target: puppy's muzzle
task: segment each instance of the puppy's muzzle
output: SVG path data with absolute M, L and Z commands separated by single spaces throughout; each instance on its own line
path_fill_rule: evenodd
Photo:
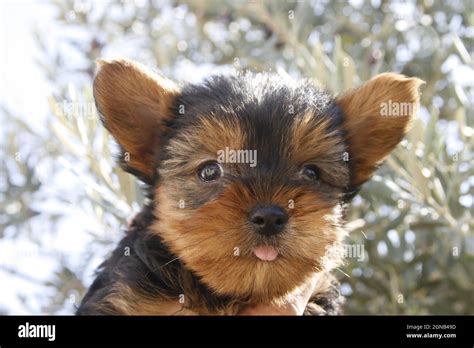
M 280 207 L 275 205 L 257 205 L 251 210 L 249 214 L 248 219 L 250 223 L 253 227 L 256 233 L 267 236 L 275 235 L 283 231 L 284 228 L 288 221 L 288 216 L 286 212 Z

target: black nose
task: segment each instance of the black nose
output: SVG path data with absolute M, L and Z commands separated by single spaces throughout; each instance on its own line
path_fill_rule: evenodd
M 274 235 L 282 231 L 284 227 L 288 221 L 288 216 L 286 212 L 281 208 L 277 206 L 271 205 L 260 205 L 253 208 L 249 214 L 249 220 L 255 229 L 257 233 L 269 236 Z

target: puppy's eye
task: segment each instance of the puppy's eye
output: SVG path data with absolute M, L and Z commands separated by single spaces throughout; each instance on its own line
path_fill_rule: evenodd
M 312 165 L 305 165 L 301 170 L 300 174 L 301 172 L 302 177 L 309 181 L 314 181 L 314 182 L 318 181 L 320 177 L 320 173 L 318 168 L 316 166 Z
M 208 162 L 199 168 L 198 173 L 199 178 L 203 181 L 206 182 L 210 182 L 215 181 L 221 178 L 223 174 L 223 170 L 221 165 L 219 163 L 215 162 Z

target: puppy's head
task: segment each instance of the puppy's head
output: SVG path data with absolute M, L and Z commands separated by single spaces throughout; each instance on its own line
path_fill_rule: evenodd
M 298 286 L 313 273 L 330 269 L 337 262 L 339 253 L 331 252 L 340 245 L 344 236 L 341 213 L 343 204 L 362 183 L 369 179 L 375 170 L 408 130 L 410 122 L 418 107 L 420 80 L 395 74 L 382 74 L 342 96 L 335 98 L 305 82 L 293 83 L 266 74 L 213 77 L 201 84 L 179 88 L 171 82 L 130 61 L 102 61 L 94 85 L 95 99 L 104 123 L 121 147 L 121 161 L 125 168 L 152 186 L 156 220 L 150 230 L 160 235 L 173 253 L 208 286 L 219 294 L 265 301 L 283 295 Z

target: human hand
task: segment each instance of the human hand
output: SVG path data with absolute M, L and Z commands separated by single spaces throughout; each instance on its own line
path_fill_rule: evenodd
M 287 297 L 282 304 L 252 304 L 243 308 L 237 315 L 303 315 L 305 309 L 311 296 L 312 295 L 317 283 L 318 275 L 314 276 L 296 292 Z

